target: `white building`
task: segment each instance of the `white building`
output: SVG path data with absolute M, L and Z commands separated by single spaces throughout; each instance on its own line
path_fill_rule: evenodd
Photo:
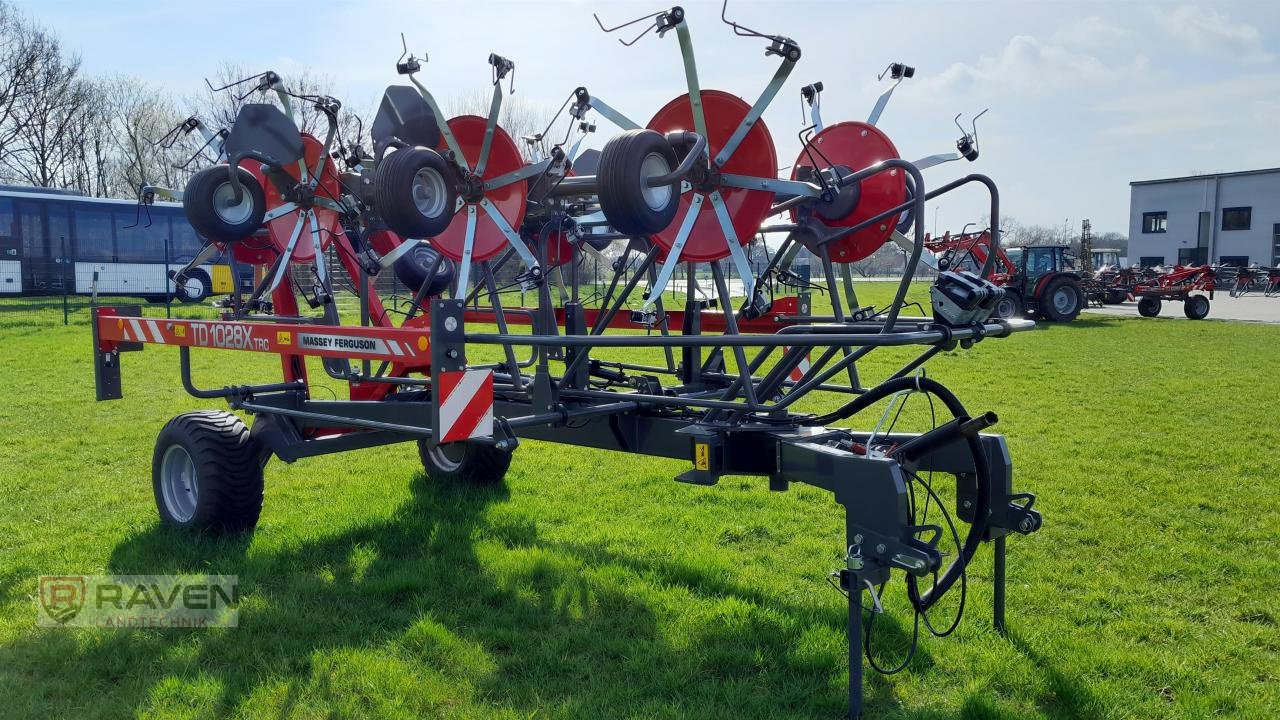
M 1199 264 L 1209 262 L 1226 264 L 1280 266 L 1280 168 L 1267 169 L 1131 182 L 1131 198 L 1128 257 L 1131 263 L 1149 266 L 1160 264 Z

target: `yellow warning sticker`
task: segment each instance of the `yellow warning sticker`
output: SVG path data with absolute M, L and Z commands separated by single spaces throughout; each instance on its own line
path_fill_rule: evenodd
M 292 335 L 290 331 L 277 331 L 276 336 L 277 343 L 283 345 L 292 345 Z
M 175 325 L 172 329 L 175 336 L 179 338 L 186 338 L 186 325 Z
M 709 444 L 695 443 L 695 470 L 710 471 L 710 448 Z

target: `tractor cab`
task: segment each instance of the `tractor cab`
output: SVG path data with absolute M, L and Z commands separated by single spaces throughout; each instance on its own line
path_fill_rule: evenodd
M 1096 249 L 1092 251 L 1092 266 L 1095 271 L 1105 267 L 1116 268 L 1121 267 L 1124 259 L 1121 255 L 1119 249 Z
M 1019 258 L 1017 264 L 1019 274 L 1025 278 L 1033 281 L 1051 273 L 1064 272 L 1074 270 L 1074 266 L 1067 254 L 1068 248 L 1064 246 L 1032 246 L 1020 248 Z

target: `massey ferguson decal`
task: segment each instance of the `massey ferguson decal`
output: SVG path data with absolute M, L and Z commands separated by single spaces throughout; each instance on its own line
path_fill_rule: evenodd
M 319 350 L 327 350 L 393 357 L 399 357 L 412 354 L 410 349 L 395 340 L 385 341 L 379 338 L 357 337 L 342 335 L 311 333 L 298 333 L 298 348 L 307 348 Z

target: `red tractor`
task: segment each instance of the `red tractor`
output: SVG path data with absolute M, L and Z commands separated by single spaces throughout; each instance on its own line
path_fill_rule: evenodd
M 995 284 L 1004 288 L 1005 294 L 995 310 L 995 316 L 1006 318 L 1019 316 L 1040 317 L 1053 322 L 1070 322 L 1076 318 L 1085 305 L 1086 298 L 1080 274 L 1073 268 L 1068 258 L 1068 246 L 1047 246 L 997 247 L 994 264 L 988 278 Z M 934 253 L 939 269 L 967 269 L 975 272 L 985 263 L 990 246 L 989 230 L 978 233 L 965 233 L 955 236 L 946 233 L 940 238 L 926 239 L 926 248 Z

